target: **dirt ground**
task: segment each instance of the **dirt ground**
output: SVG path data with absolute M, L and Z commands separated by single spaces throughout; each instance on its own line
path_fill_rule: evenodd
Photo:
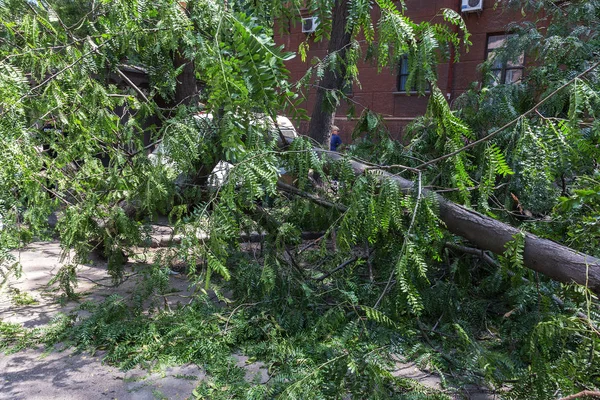
M 94 355 L 76 353 L 70 349 L 46 352 L 41 348 L 7 355 L 0 353 L 0 399 L 84 399 L 88 400 L 105 399 L 186 399 L 192 397 L 192 392 L 205 375 L 201 368 L 195 365 L 173 367 L 157 373 L 153 373 L 140 369 L 123 372 L 102 362 L 103 355 L 100 351 Z M 0 296 L 0 321 L 18 323 L 29 328 L 45 325 L 60 312 L 66 313 L 74 310 L 79 302 L 60 303 L 56 286 L 48 285 L 50 280 L 62 265 L 70 260 L 60 260 L 61 249 L 57 242 L 37 242 L 14 254 L 23 266 L 21 279 L 12 279 Z M 77 291 L 81 296 L 80 300 L 102 301 L 109 295 L 117 293 L 126 298 L 131 294 L 135 283 L 135 276 L 116 288 L 112 287 L 110 278 L 106 273 L 106 265 L 102 263 L 79 266 L 77 272 L 79 279 Z M 261 363 L 247 363 L 248 358 L 242 355 L 233 355 L 238 361 L 238 366 L 246 369 L 248 379 L 252 380 L 257 373 L 263 382 L 269 379 L 266 370 Z M 190 295 L 186 276 L 173 273 L 169 282 L 174 291 L 183 296 Z M 27 293 L 37 304 L 18 306 L 13 303 L 13 293 Z M 169 301 L 173 307 L 182 297 L 169 296 Z
M 174 367 L 158 372 L 151 372 L 140 369 L 123 372 L 102 362 L 103 354 L 99 352 L 93 355 L 77 353 L 70 349 L 53 351 L 46 354 L 42 348 L 23 351 L 13 354 L 0 354 L 0 399 L 28 400 L 47 399 L 131 399 L 136 400 L 193 398 L 192 391 L 205 376 L 200 366 L 190 365 Z M 18 323 L 30 328 L 47 324 L 58 312 L 71 312 L 78 306 L 76 302 L 60 303 L 56 287 L 47 285 L 58 269 L 69 260 L 60 260 L 60 245 L 56 242 L 36 242 L 16 254 L 24 270 L 20 279 L 13 279 L 0 294 L 0 321 Z M 117 288 L 110 287 L 111 280 L 106 273 L 106 264 L 97 263 L 78 267 L 79 284 L 77 290 L 83 300 L 101 301 L 116 292 L 125 297 L 131 294 L 135 281 L 135 276 Z M 410 378 L 428 387 L 441 389 L 442 383 L 440 378 L 417 369 L 414 364 L 399 361 L 394 375 Z M 262 383 L 269 379 L 265 366 L 259 362 L 249 363 L 246 356 L 234 354 L 239 366 L 246 370 L 246 376 L 250 381 L 258 374 Z M 182 296 L 189 295 L 188 283 L 185 276 L 174 273 L 170 279 L 171 287 Z M 465 390 L 455 397 L 480 400 L 497 398 L 484 390 L 475 389 L 471 392 Z M 35 300 L 35 304 L 18 306 L 14 304 L 14 293 L 25 293 Z M 173 305 L 183 297 L 169 296 L 169 301 Z

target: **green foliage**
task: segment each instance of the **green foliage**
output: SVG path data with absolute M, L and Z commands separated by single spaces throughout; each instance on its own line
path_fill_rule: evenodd
M 522 232 L 513 235 L 513 240 L 506 243 L 505 247 L 505 251 L 503 255 L 499 257 L 502 266 L 508 269 L 515 269 L 519 270 L 524 268 L 523 254 L 525 243 L 525 234 Z
M 365 55 L 364 59 L 371 61 L 381 71 L 385 66 L 395 71 L 401 57 L 407 57 L 408 65 L 407 90 L 415 89 L 421 96 L 437 83 L 437 65 L 440 59 L 448 59 L 452 47 L 457 48 L 461 46 L 468 48 L 470 35 L 460 15 L 451 9 L 442 9 L 439 14 L 444 23 L 414 22 L 404 14 L 405 9 L 404 4 L 387 0 L 350 0 L 348 4 L 348 14 L 343 19 L 346 33 L 350 35 L 350 43 L 337 51 L 329 51 L 327 55 L 321 59 L 314 57 L 312 65 L 296 85 L 300 89 L 313 86 L 324 77 L 326 71 L 333 71 L 343 76 L 342 87 L 329 88 L 324 94 L 324 102 L 319 106 L 333 112 L 343 99 L 349 100 L 344 90 L 355 83 L 360 86 L 359 75 L 359 67 L 363 51 Z M 309 35 L 306 40 L 299 45 L 298 53 L 305 62 L 309 45 L 309 38 L 318 41 L 328 38 L 331 30 L 332 18 L 329 14 L 335 2 L 314 1 L 307 4 L 311 13 L 319 18 L 319 24 L 314 35 Z M 289 6 L 301 8 L 307 5 L 297 0 L 288 3 Z M 378 8 L 381 13 L 377 21 L 373 21 L 372 8 Z M 350 116 L 354 113 L 354 104 L 348 100 Z M 277 11 L 272 15 L 279 18 L 281 11 Z M 457 26 L 457 32 L 449 26 Z M 366 46 L 360 44 L 366 41 Z
M 27 292 L 20 290 L 16 288 L 11 288 L 10 293 L 11 298 L 11 302 L 16 306 L 23 306 L 37 304 L 38 302 L 32 295 Z
M 486 151 L 485 158 L 488 162 L 482 174 L 479 189 L 479 205 L 488 212 L 490 212 L 490 208 L 488 200 L 493 191 L 497 176 L 501 176 L 505 177 L 508 175 L 512 175 L 515 173 L 509 167 L 503 154 L 499 147 L 494 144 L 490 144 Z
M 68 299 L 75 299 L 77 296 L 75 292 L 76 287 L 78 282 L 76 272 L 76 266 L 72 264 L 67 264 L 62 266 L 49 282 L 49 285 L 54 285 L 52 284 L 58 283 L 59 288 Z
M 598 199 L 599 188 L 596 174 L 593 176 L 585 176 L 581 177 L 573 184 L 570 196 L 566 196 L 560 197 L 553 216 L 556 220 L 557 224 L 557 231 L 562 234 L 563 240 L 571 245 L 579 247 L 581 250 L 598 257 L 598 239 L 600 238 L 598 228 L 597 211 L 599 206 Z
M 585 28 L 595 14 L 596 2 L 566 2 L 568 18 L 549 27 L 546 35 L 532 26 L 515 27 L 514 49 L 534 51 L 540 59 L 521 86 L 496 86 L 468 92 L 451 106 L 436 84 L 437 61 L 470 38 L 458 13 L 442 9 L 440 23 L 414 23 L 405 16 L 402 2 L 351 0 L 347 29 L 367 40 L 366 54 L 381 68 L 396 64 L 399 56 L 409 56 L 408 86 L 431 92 L 427 114 L 412 124 L 408 146 L 391 139 L 379 116 L 365 110 L 344 159 L 333 161 L 303 137 L 281 147 L 274 117 L 282 110 L 300 119 L 305 113 L 298 109 L 302 85 L 344 65 L 347 81 L 357 78 L 363 50 L 355 40 L 344 59 L 336 52 L 317 62 L 298 86 L 290 84 L 284 62 L 292 56 L 276 46 L 271 36 L 274 16 L 287 16 L 305 3 L 235 1 L 226 7 L 211 1 L 195 0 L 184 10 L 177 1 L 118 1 L 90 2 L 0 2 L 0 261 L 3 284 L 18 267 L 9 251 L 34 239 L 58 235 L 66 255 L 72 248 L 77 253 L 53 278 L 68 298 L 76 297 L 77 267 L 93 251 L 106 257 L 109 274 L 119 283 L 131 248 L 148 246 L 150 227 L 158 215 L 168 214 L 181 243 L 157 252 L 152 265 L 147 266 L 130 300 L 112 296 L 100 304 L 83 303 L 90 317 L 59 316 L 48 326 L 31 330 L 0 321 L 1 350 L 66 342 L 82 350 L 106 349 L 106 361 L 124 368 L 194 362 L 205 367 L 209 377 L 194 391 L 198 398 L 446 398 L 393 375 L 398 354 L 410 358 L 422 368 L 441 374 L 447 383 L 456 383 L 453 378 L 500 387 L 510 381 L 509 398 L 544 398 L 598 386 L 598 301 L 582 288 L 559 285 L 524 269 L 524 233 L 508 243 L 497 270 L 446 245 L 457 240 L 442 229 L 437 200 L 423 189 L 441 189 L 456 201 L 517 224 L 513 217 L 541 219 L 526 226 L 580 250 L 598 253 L 597 200 L 598 80 L 595 71 L 577 79 L 525 116 L 527 110 L 590 65 L 597 32 Z M 195 295 L 187 306 L 163 310 L 171 263 L 175 260 L 185 263 Z M 172 104 L 183 68 L 173 63 L 175 54 L 193 63 L 195 77 L 203 80 L 202 105 Z M 247 382 L 231 355 L 238 351 L 267 363 L 271 379 L 265 384 Z M 328 37 L 333 1 L 312 1 L 307 6 L 322 21 L 314 39 Z M 283 194 L 276 189 L 283 168 L 302 196 Z M 147 72 L 149 81 L 140 88 L 120 75 L 131 68 Z M 207 182 L 207 177 L 220 160 L 230 164 L 222 183 Z M 514 124 L 466 152 L 460 149 L 514 120 Z M 413 189 L 403 192 L 383 170 L 413 181 Z M 373 165 L 357 178 L 352 162 L 357 157 Z M 239 243 L 242 234 L 260 235 L 260 247 Z M 301 241 L 303 231 L 325 232 L 314 244 Z M 369 14 L 375 4 L 381 9 L 382 18 L 374 25 Z M 416 170 L 418 166 L 458 150 L 458 154 Z M 147 151 L 162 145 L 162 155 L 150 160 Z M 335 106 L 342 95 L 331 90 L 329 104 Z M 47 224 L 50 216 L 59 219 L 55 229 Z M 221 301 L 218 307 L 209 300 L 208 292 Z M 328 201 L 314 204 L 314 195 Z
M 212 398 L 247 398 L 249 392 L 258 398 L 270 397 L 297 398 L 338 397 L 340 393 L 352 393 L 357 396 L 374 396 L 378 398 L 405 398 L 404 393 L 421 398 L 431 394 L 440 399 L 444 396 L 410 382 L 392 377 L 388 370 L 392 365 L 383 350 L 389 347 L 367 333 L 365 322 L 359 322 L 362 315 L 348 316 L 337 306 L 323 315 L 317 309 L 305 308 L 305 323 L 298 325 L 293 320 L 294 316 L 274 315 L 272 306 L 248 305 L 244 310 L 237 307 L 227 313 L 201 298 L 186 307 L 172 312 L 160 311 L 148 316 L 129 308 L 123 298 L 111 296 L 102 304 L 83 303 L 80 308 L 91 312 L 91 316 L 76 324 L 75 317 L 63 316 L 44 329 L 26 330 L 15 325 L 0 323 L 0 335 L 7 346 L 24 346 L 42 344 L 50 346 L 59 341 L 87 350 L 106 349 L 105 361 L 127 370 L 139 364 L 157 368 L 174 363 L 196 363 L 206 370 L 208 377 L 194 392 L 197 397 L 208 396 Z M 248 355 L 270 359 L 270 381 L 263 385 L 244 380 L 244 371 L 238 367 L 232 354 L 239 345 Z M 380 322 L 393 328 L 394 324 L 378 310 L 364 307 L 368 319 Z M 283 311 L 295 301 L 280 302 L 285 308 L 274 307 Z M 331 335 L 332 324 L 340 330 Z M 377 324 L 367 329 L 377 331 Z
M 16 277 L 17 279 L 21 277 L 22 268 L 19 262 L 16 262 L 14 256 L 5 250 L 0 253 L 0 293 L 4 291 L 4 289 L 12 276 Z

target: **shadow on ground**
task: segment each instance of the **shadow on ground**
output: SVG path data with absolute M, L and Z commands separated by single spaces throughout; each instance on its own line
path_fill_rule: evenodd
M 169 399 L 185 399 L 193 397 L 192 392 L 206 375 L 196 364 L 169 368 L 158 373 L 137 369 L 125 372 L 102 363 L 102 353 L 97 353 L 93 356 L 85 353 L 77 353 L 72 350 L 45 352 L 42 348 L 26 350 L 10 355 L 0 354 L 0 400 L 83 399 L 87 400 L 106 399 L 130 399 L 134 400 Z M 9 282 L 9 288 L 29 295 L 37 303 L 28 305 L 16 306 L 8 290 L 0 291 L 0 321 L 18 323 L 29 328 L 45 325 L 60 312 L 69 313 L 76 309 L 78 302 L 60 303 L 58 290 L 48 284 L 57 271 L 68 261 L 62 260 L 59 242 L 37 242 L 14 254 L 23 267 L 22 276 Z M 111 287 L 105 264 L 96 262 L 90 265 L 81 265 L 77 267 L 79 301 L 93 301 L 100 302 L 110 295 L 116 293 L 126 298 L 130 297 L 139 275 L 131 274 L 132 278 L 117 287 Z M 421 371 L 413 364 L 399 358 L 393 375 L 411 379 L 432 389 L 442 390 L 442 381 L 439 376 Z M 245 369 L 247 381 L 254 381 L 256 376 L 262 384 L 270 379 L 264 363 L 256 362 L 249 363 L 248 357 L 241 354 L 233 354 L 238 366 Z M 172 307 L 192 292 L 185 275 L 174 274 L 170 278 L 170 285 L 175 295 L 169 295 L 165 300 Z M 458 399 L 490 400 L 498 398 L 483 388 L 463 388 L 452 397 Z M 170 240 L 169 232 L 158 232 L 157 238 L 153 238 L 158 244 Z M 128 264 L 128 271 L 143 268 L 145 263 Z
M 130 399 L 134 400 L 177 399 L 189 399 L 194 389 L 205 376 L 201 368 L 195 365 L 172 367 L 159 372 L 150 372 L 140 369 L 123 372 L 102 362 L 103 354 L 99 352 L 94 355 L 78 353 L 71 349 L 47 352 L 42 348 L 21 351 L 13 354 L 0 354 L 0 400 L 81 399 L 89 400 L 102 399 Z M 54 274 L 69 260 L 61 260 L 61 250 L 58 242 L 36 242 L 18 252 L 13 253 L 22 266 L 22 276 L 18 279 L 14 278 L 9 282 L 8 289 L 0 292 L 0 321 L 18 323 L 29 328 L 44 326 L 58 314 L 73 312 L 82 301 L 102 301 L 108 296 L 116 293 L 126 298 L 130 297 L 139 275 L 116 287 L 111 287 L 111 281 L 106 272 L 106 265 L 102 263 L 78 266 L 77 274 L 80 279 L 76 291 L 80 297 L 78 302 L 71 301 L 64 303 L 60 301 L 60 293 L 49 283 Z M 173 306 L 191 292 L 185 275 L 173 274 L 170 278 L 170 286 L 175 295 L 168 296 L 167 301 Z M 261 363 L 247 363 L 247 357 L 234 354 L 239 366 L 245 369 L 247 378 L 251 381 L 258 374 L 262 383 L 269 379 L 267 372 Z M 30 296 L 37 303 L 28 305 L 15 305 L 10 293 L 15 289 Z M 128 270 L 144 268 L 144 263 L 128 265 Z
M 151 374 L 146 371 L 138 369 L 124 373 L 115 368 L 100 363 L 101 355 L 92 356 L 85 354 L 77 354 L 70 350 L 45 354 L 40 350 L 28 350 L 0 357 L 0 399 L 84 399 L 88 400 L 105 399 L 130 399 L 135 400 L 158 399 L 187 399 L 200 380 L 204 378 L 204 374 L 198 366 L 191 365 L 169 368 L 161 372 Z

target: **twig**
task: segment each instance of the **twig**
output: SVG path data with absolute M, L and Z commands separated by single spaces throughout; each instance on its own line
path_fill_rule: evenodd
M 375 170 L 380 169 L 384 170 L 397 168 L 402 169 L 404 169 L 415 173 L 419 173 L 419 169 L 399 164 L 395 164 L 391 165 L 382 165 L 370 166 L 364 169 L 369 170 Z
M 58 193 L 45 185 L 38 179 L 34 176 L 31 177 L 43 188 L 49 193 L 53 195 L 60 200 L 65 204 L 70 205 L 74 205 Z
M 55 79 L 64 72 L 70 69 L 89 55 L 97 51 L 96 49 L 92 49 L 81 56 L 71 63 L 67 65 L 55 73 L 45 79 L 39 84 L 33 87 L 15 103 L 19 103 L 36 90 L 51 81 Z M 107 40 L 99 45 L 95 46 L 98 48 L 103 46 L 109 42 Z
M 368 239 L 365 243 L 365 248 L 367 256 L 366 259 L 369 275 L 369 280 L 372 284 L 374 282 L 373 269 L 373 267 L 371 261 L 371 257 L 372 251 L 369 247 L 369 243 Z
M 340 359 L 348 356 L 348 353 L 343 353 L 342 355 L 338 356 L 327 361 L 316 368 L 311 372 L 301 379 L 293 383 L 292 385 L 288 386 L 282 394 L 281 397 L 293 388 L 299 385 L 314 374 L 326 366 Z
M 121 280 L 118 283 L 109 285 L 104 284 L 99 282 L 99 280 L 94 280 L 90 278 L 83 276 L 79 276 L 76 278 L 80 279 L 83 279 L 91 282 L 96 285 L 108 288 L 113 288 L 118 287 L 125 282 L 130 278 L 139 274 L 139 273 L 136 272 L 131 274 L 127 275 Z M 112 279 L 109 277 L 107 278 L 102 278 L 105 279 Z
M 418 173 L 418 190 L 416 202 L 413 212 L 411 221 L 409 226 L 405 234 L 405 238 L 400 253 L 400 257 L 403 257 L 404 252 L 407 244 L 408 238 L 416 220 L 416 216 L 420 202 L 422 193 L 422 175 L 420 171 Z M 380 303 L 385 295 L 392 285 L 392 281 L 393 277 L 396 272 L 395 268 L 393 268 L 390 274 L 386 285 L 384 289 L 373 307 L 373 308 L 377 308 Z
M 450 188 L 436 189 L 435 190 L 436 186 L 425 186 L 425 188 L 436 192 L 437 193 L 445 193 L 454 192 L 462 190 L 471 191 L 477 190 L 481 187 L 478 184 L 477 186 L 465 188 L 466 189 L 456 188 Z M 503 187 L 508 185 L 508 183 L 503 183 L 501 184 L 496 186 L 491 189 L 493 190 L 497 190 Z
M 121 71 L 117 66 L 116 71 L 119 76 L 126 81 L 128 85 L 134 89 L 134 91 L 138 93 L 146 103 L 150 103 L 150 101 L 140 88 L 132 82 L 126 74 Z M 94 43 L 89 36 L 87 38 L 88 42 L 92 48 L 92 52 L 98 53 L 99 46 Z M 165 118 L 161 111 L 157 109 L 157 116 L 164 122 Z
M 298 250 L 296 254 L 297 256 L 301 254 L 305 251 L 311 247 L 315 245 L 324 238 L 325 234 L 324 234 L 319 237 L 318 238 L 311 241 L 307 244 Z
M 489 140 L 498 134 L 516 123 L 521 119 L 537 110 L 537 108 L 544 104 L 548 100 L 563 89 L 584 76 L 596 68 L 600 64 L 599 60 L 590 67 L 578 75 L 556 89 L 541 100 L 530 109 L 491 133 L 457 150 L 437 158 L 421 164 L 415 169 L 420 169 L 443 160 L 447 159 L 479 144 Z
M 235 308 L 232 311 L 226 321 L 226 323 L 223 332 L 227 332 L 228 326 L 231 319 L 237 310 L 244 306 L 251 307 L 258 305 L 258 304 L 272 302 L 270 301 L 259 301 L 261 302 L 249 303 L 244 303 L 239 305 Z
M 462 367 L 456 362 L 455 358 L 451 357 L 435 346 L 425 331 L 426 329 L 428 330 L 420 320 L 418 317 L 416 320 L 420 333 L 432 350 L 433 350 L 437 353 L 446 361 L 451 365 L 458 369 L 463 370 L 467 370 L 466 368 Z M 468 371 L 479 377 L 485 378 L 483 374 L 477 371 Z M 441 332 L 433 332 L 436 333 L 441 334 Z
M 445 246 L 452 249 L 460 251 L 464 253 L 474 255 L 484 260 L 485 262 L 494 267 L 499 268 L 501 267 L 494 259 L 482 250 L 480 249 L 464 246 L 449 242 L 446 242 Z
M 455 359 L 452 358 L 436 347 L 432 342 L 425 331 L 425 327 L 419 319 L 417 318 L 416 320 L 417 324 L 422 336 L 430 347 L 432 349 L 436 352 L 445 360 L 452 365 L 457 367 Z
M 150 101 L 140 88 L 131 81 L 127 75 L 120 70 L 117 66 L 116 70 L 117 74 L 126 81 L 128 85 L 134 89 L 144 100 L 145 102 L 149 103 Z M 159 113 L 159 117 L 163 117 L 161 113 Z
M 289 258 L 290 258 L 290 262 L 293 267 L 298 271 L 303 278 L 305 278 L 305 275 L 303 269 L 297 263 L 295 259 L 291 253 L 286 247 L 285 250 L 285 251 Z
M 342 204 L 336 203 L 331 202 L 320 197 L 300 190 L 290 185 L 286 184 L 282 182 L 277 182 L 277 187 L 286 192 L 308 199 L 317 204 L 324 206 L 328 208 L 334 208 L 342 212 L 348 211 L 348 208 Z
M 163 295 L 163 300 L 165 309 L 167 309 L 169 313 L 172 313 L 172 310 L 170 306 L 168 301 L 167 296 Z
M 315 279 L 318 283 L 324 280 L 330 276 L 334 273 L 338 271 L 355 262 L 360 258 L 356 257 L 355 257 L 351 259 L 346 261 L 324 275 L 320 277 Z

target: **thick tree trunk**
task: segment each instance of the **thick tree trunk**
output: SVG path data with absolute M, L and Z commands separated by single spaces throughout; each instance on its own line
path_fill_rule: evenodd
M 328 47 L 328 54 L 336 53 L 342 62 L 339 67 L 333 70 L 327 69 L 322 79 L 317 84 L 316 102 L 312 113 L 308 133 L 311 138 L 318 142 L 328 146 L 327 140 L 329 131 L 333 121 L 333 117 L 338 104 L 331 104 L 327 97 L 327 92 L 334 90 L 341 90 L 344 83 L 346 72 L 345 62 L 347 49 L 351 39 L 351 34 L 346 29 L 348 14 L 348 0 L 336 0 L 334 5 L 332 27 L 331 35 Z
M 186 105 L 193 104 L 198 101 L 198 91 L 197 82 L 195 74 L 195 68 L 194 61 L 185 57 L 180 49 L 175 52 L 173 59 L 173 64 L 176 69 L 182 66 L 185 66 L 177 79 L 174 102 L 176 106 L 182 104 Z M 189 17 L 192 5 L 188 5 L 187 1 L 180 1 L 179 4 L 184 14 Z
M 574 282 L 588 287 L 596 293 L 600 293 L 600 259 L 578 252 L 553 241 L 541 238 L 525 232 L 524 263 L 526 267 L 539 272 L 555 280 L 566 283 Z M 468 240 L 480 249 L 487 250 L 499 255 L 504 252 L 506 243 L 512 240 L 519 230 L 511 226 L 471 210 L 447 200 L 438 194 L 434 194 L 439 202 L 440 210 L 440 217 L 449 231 Z M 385 171 L 381 171 L 382 175 L 396 182 L 401 189 L 406 192 L 414 190 L 414 185 L 412 181 L 393 175 Z M 369 166 L 355 161 L 350 161 L 353 169 L 357 175 L 365 173 Z M 342 155 L 328 153 L 328 157 L 335 159 L 341 159 Z M 423 194 L 431 194 L 429 190 L 423 190 Z M 317 148 L 317 152 L 326 153 Z
M 600 259 L 576 251 L 557 243 L 525 232 L 524 264 L 528 267 L 558 281 L 566 283 L 574 282 L 587 286 L 596 293 L 600 293 Z M 496 254 L 502 254 L 505 249 L 505 244 L 513 239 L 513 235 L 520 231 L 513 227 L 446 200 L 438 196 L 440 200 L 440 217 L 451 232 L 468 240 L 479 248 L 491 251 Z
M 174 67 L 178 68 L 183 65 L 184 67 L 181 73 L 177 78 L 177 82 L 175 92 L 175 105 L 187 104 L 193 104 L 193 102 L 197 100 L 198 93 L 197 83 L 194 68 L 194 61 L 185 58 L 177 51 L 174 57 Z

